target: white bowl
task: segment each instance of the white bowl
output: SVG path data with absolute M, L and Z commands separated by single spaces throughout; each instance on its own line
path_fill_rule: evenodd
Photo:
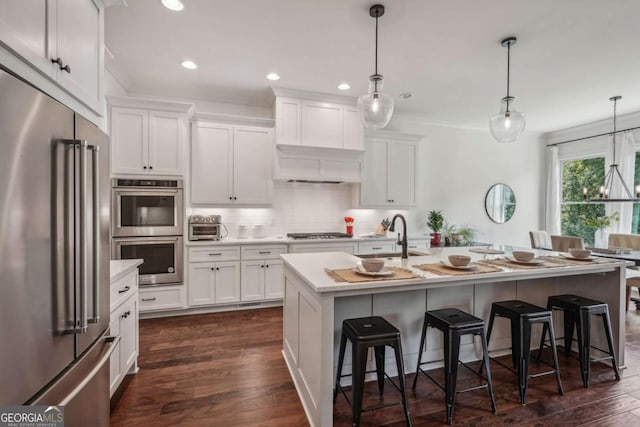
M 584 259 L 588 258 L 591 254 L 591 250 L 587 249 L 570 248 L 569 251 L 572 257 L 576 258 L 580 258 Z
M 535 257 L 535 253 L 534 252 L 526 251 L 513 251 L 512 254 L 515 259 L 519 261 L 526 262 L 530 261 Z
M 369 259 L 363 259 L 362 261 L 362 265 L 364 269 L 368 272 L 375 273 L 373 272 L 378 272 L 383 268 L 385 260 L 381 258 L 373 258 Z
M 456 267 L 463 267 L 469 264 L 471 259 L 471 257 L 466 255 L 449 255 L 448 259 L 449 259 L 450 264 Z

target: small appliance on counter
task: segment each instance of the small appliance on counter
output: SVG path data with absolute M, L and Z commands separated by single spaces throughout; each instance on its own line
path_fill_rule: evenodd
M 221 215 L 191 215 L 188 220 L 189 224 L 189 241 L 206 240 L 220 240 L 223 236 L 221 230 L 222 224 L 221 224 Z

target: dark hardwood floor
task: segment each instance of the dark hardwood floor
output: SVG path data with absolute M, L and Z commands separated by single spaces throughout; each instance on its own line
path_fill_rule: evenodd
M 119 400 L 112 402 L 111 426 L 308 426 L 306 418 L 281 354 L 282 338 L 282 308 L 263 309 L 147 320 L 140 321 L 140 353 L 138 374 L 128 376 L 122 387 Z M 630 311 L 626 317 L 627 331 L 626 366 L 620 382 L 615 382 L 611 368 L 602 364 L 593 364 L 590 389 L 583 389 L 575 357 L 560 355 L 561 371 L 565 395 L 559 397 L 552 375 L 531 380 L 526 407 L 519 404 L 516 376 L 492 362 L 492 373 L 499 414 L 491 414 L 487 392 L 483 390 L 457 395 L 453 424 L 476 426 L 512 425 L 615 426 L 640 426 L 640 311 Z M 415 427 L 445 425 L 444 393 L 425 378 L 419 378 L 417 390 L 409 390 L 411 418 Z M 363 413 L 361 426 L 404 426 L 403 417 L 400 405 Z M 350 426 L 350 411 L 343 396 L 339 396 L 334 413 L 334 425 Z M 366 384 L 365 404 L 379 404 L 374 382 Z M 474 377 L 460 368 L 459 387 L 474 383 Z M 399 394 L 388 384 L 383 402 L 394 402 Z M 409 386 L 414 378 L 411 374 L 407 379 Z

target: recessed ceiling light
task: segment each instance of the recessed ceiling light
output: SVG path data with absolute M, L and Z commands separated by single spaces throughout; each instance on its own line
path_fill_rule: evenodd
M 187 68 L 185 69 L 193 70 L 197 68 L 197 64 L 194 62 L 190 60 L 185 60 L 181 62 L 182 67 Z
M 179 0 L 162 0 L 162 4 L 167 8 L 173 11 L 180 11 L 184 9 L 184 4 Z
M 350 89 L 351 88 L 349 84 L 345 82 L 342 83 L 338 85 L 338 87 L 339 90 L 345 90 L 345 91 Z
M 267 74 L 267 79 L 274 81 L 276 81 L 280 79 L 280 76 L 277 74 L 272 72 L 272 73 Z
M 408 92 L 404 92 L 404 93 L 399 94 L 399 97 L 403 99 L 407 99 L 412 97 L 412 94 Z

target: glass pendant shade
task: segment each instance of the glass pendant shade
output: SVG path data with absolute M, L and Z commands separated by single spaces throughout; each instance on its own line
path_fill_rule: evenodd
M 380 129 L 385 127 L 390 120 L 393 113 L 394 105 L 394 99 L 390 96 L 381 92 L 382 88 L 382 76 L 371 76 L 369 88 L 369 92 L 358 97 L 357 102 L 357 110 L 360 115 L 361 121 L 366 128 L 375 129 Z
M 525 129 L 525 119 L 524 114 L 517 111 L 513 105 L 514 101 L 514 97 L 506 97 L 501 100 L 501 108 L 500 113 L 494 116 L 490 120 L 490 131 L 496 141 L 503 143 L 508 143 L 515 142 Z

